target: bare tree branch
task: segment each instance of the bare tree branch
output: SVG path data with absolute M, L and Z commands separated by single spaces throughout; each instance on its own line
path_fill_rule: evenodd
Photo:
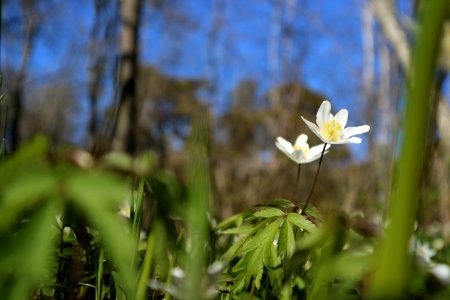
M 386 36 L 391 43 L 401 63 L 402 68 L 406 73 L 409 69 L 410 63 L 410 48 L 405 33 L 402 29 L 396 18 L 395 13 L 395 4 L 393 0 L 374 0 L 373 2 L 375 14 Z

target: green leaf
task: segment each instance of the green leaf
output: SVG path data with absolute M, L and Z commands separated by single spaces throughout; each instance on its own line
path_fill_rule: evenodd
M 248 234 L 253 230 L 254 226 L 252 225 L 241 225 L 240 227 L 232 228 L 226 230 L 221 234 Z
M 226 262 L 230 261 L 231 260 L 235 257 L 236 253 L 244 243 L 247 240 L 243 239 L 241 239 L 237 241 L 223 254 L 221 259 Z
M 7 160 L 4 161 L 0 166 L 0 185 L 12 179 L 17 172 L 24 172 L 25 170 L 29 170 L 31 166 L 36 166 L 37 163 L 43 164 L 44 160 L 48 147 L 46 139 L 42 136 L 38 136 L 31 141 L 25 144 L 12 156 Z
M 30 208 L 39 201 L 46 197 L 50 197 L 53 192 L 57 189 L 57 182 L 52 173 L 44 169 L 30 170 L 28 174 L 23 174 L 12 182 L 7 186 L 3 187 L 4 190 L 0 192 L 2 195 L 2 200 L 0 204 L 0 231 L 9 226 L 14 222 L 18 215 L 22 213 L 25 208 Z
M 287 220 L 286 219 L 281 228 L 280 233 L 278 244 L 278 252 L 277 252 L 280 257 L 284 257 L 284 259 L 287 259 L 291 257 L 295 250 L 295 239 L 292 227 L 292 224 Z
M 114 169 L 122 171 L 131 172 L 133 171 L 133 158 L 127 154 L 119 152 L 111 152 L 102 157 L 101 160 L 102 165 L 108 168 Z
M 99 230 L 104 245 L 112 257 L 115 265 L 119 271 L 125 292 L 130 299 L 134 298 L 134 288 L 136 281 L 136 273 L 131 263 L 133 255 L 133 243 L 131 238 L 126 232 L 126 224 L 119 217 L 117 213 L 117 204 L 124 200 L 127 194 L 127 189 L 126 185 L 115 177 L 107 174 L 85 173 L 71 173 L 67 181 L 65 190 L 70 199 L 85 213 L 88 218 L 89 223 Z
M 256 217 L 267 218 L 276 217 L 280 217 L 285 215 L 285 213 L 281 210 L 277 208 L 269 207 L 268 207 L 254 213 L 253 216 Z
M 270 248 L 269 256 L 270 254 L 270 256 L 268 264 L 268 274 L 271 286 L 276 290 L 277 290 L 281 287 L 283 276 L 283 270 L 281 264 L 281 260 L 279 256 L 277 254 L 276 248 L 273 244 Z
M 1 236 L 2 246 L 0 249 L 0 253 L 2 260 L 0 264 L 1 276 L 5 275 L 12 278 L 20 278 L 20 280 L 12 280 L 10 286 L 2 286 L 2 282 L 0 282 L 0 292 L 3 297 L 14 299 L 18 295 L 26 296 L 21 299 L 30 298 L 32 289 L 37 285 L 42 284 L 49 275 L 50 270 L 49 265 L 54 243 L 57 236 L 57 230 L 52 226 L 54 221 L 55 209 L 56 206 L 54 201 L 49 201 L 46 205 L 37 210 L 23 226 L 20 230 L 15 230 L 9 237 Z M 5 296 L 10 294 L 10 298 Z M 2 280 L 6 280 L 3 276 Z
M 270 200 L 265 202 L 261 204 L 255 205 L 258 207 L 262 207 L 266 206 L 267 207 L 286 208 L 291 208 L 295 207 L 295 204 L 289 200 L 285 199 L 278 198 L 276 199 Z
M 282 223 L 282 218 L 279 218 L 274 221 L 268 225 L 263 228 L 260 228 L 257 233 L 253 236 L 248 237 L 245 242 L 241 249 L 238 250 L 238 253 L 246 253 L 267 243 L 272 243 L 277 232 L 278 232 L 281 221 Z
M 224 220 L 217 225 L 215 229 L 216 231 L 226 229 L 230 227 L 238 227 L 241 225 L 244 218 L 248 217 L 249 212 L 243 212 L 234 215 Z
M 247 255 L 250 255 L 250 258 L 247 264 L 247 275 L 255 278 L 254 280 L 256 288 L 259 289 L 260 285 L 260 281 L 262 276 L 264 264 L 263 265 L 264 247 L 260 247 L 255 249 Z
M 155 168 L 157 164 L 157 160 L 155 152 L 147 151 L 142 153 L 137 157 L 135 158 L 134 163 L 134 171 L 137 175 L 142 176 L 149 175 Z
M 288 220 L 298 227 L 303 229 L 309 232 L 313 232 L 317 230 L 317 227 L 310 221 L 306 219 L 306 217 L 298 213 L 289 213 L 288 216 Z

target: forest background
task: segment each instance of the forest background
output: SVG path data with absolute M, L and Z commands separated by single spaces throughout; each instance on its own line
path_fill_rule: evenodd
M 379 221 L 388 191 L 392 160 L 404 97 L 402 81 L 415 25 L 416 4 L 412 1 L 304 1 L 291 0 L 230 2 L 225 0 L 207 1 L 107 1 L 5 0 L 3 4 L 1 58 L 4 92 L 8 95 L 1 107 L 2 127 L 5 131 L 8 151 L 14 151 L 22 143 L 38 133 L 47 134 L 53 146 L 70 143 L 91 150 L 97 157 L 113 149 L 136 153 L 149 148 L 157 152 L 160 165 L 183 177 L 186 156 L 183 146 L 189 133 L 192 117 L 199 108 L 207 108 L 210 116 L 210 159 L 218 196 L 214 211 L 222 217 L 255 204 L 261 199 L 290 196 L 296 170 L 274 147 L 275 137 L 283 136 L 291 140 L 308 130 L 300 120 L 300 113 L 311 117 L 323 99 L 331 100 L 336 109 L 348 108 L 356 123 L 366 122 L 372 129 L 364 143 L 333 151 L 321 177 L 322 184 L 316 192 L 323 205 L 336 206 L 347 212 L 360 210 Z M 423 215 L 425 222 L 443 224 L 450 233 L 450 208 L 448 189 L 448 147 L 437 138 L 430 161 L 434 168 L 428 179 L 427 198 L 437 203 Z M 440 134 L 448 133 L 448 96 L 446 81 L 442 80 L 443 99 L 438 109 Z M 310 187 L 313 170 L 306 168 L 305 185 Z M 319 142 L 311 136 L 310 143 Z

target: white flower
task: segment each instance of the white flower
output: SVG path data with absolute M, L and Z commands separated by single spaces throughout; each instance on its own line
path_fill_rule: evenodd
M 131 212 L 130 203 L 127 201 L 123 203 L 124 204 L 120 207 L 119 214 L 123 217 L 129 219 L 130 217 Z
M 428 264 L 431 263 L 431 259 L 435 254 L 436 256 L 436 251 L 430 248 L 429 244 L 417 242 L 415 249 L 415 252 L 419 259 L 421 259 L 424 263 Z
M 304 164 L 309 163 L 316 160 L 320 157 L 323 150 L 324 144 L 321 144 L 310 148 L 307 142 L 308 136 L 304 134 L 300 134 L 297 138 L 294 145 L 293 145 L 282 137 L 278 137 L 275 143 L 278 149 L 285 153 L 288 157 L 294 161 L 299 164 Z M 326 150 L 330 148 L 330 145 L 326 145 Z
M 430 272 L 440 281 L 444 284 L 450 284 L 450 267 L 447 265 L 442 263 L 438 263 L 434 265 L 431 268 Z
M 325 143 L 333 144 L 356 143 L 361 143 L 361 139 L 357 137 L 351 137 L 355 135 L 364 133 L 370 131 L 370 126 L 366 125 L 354 127 L 346 127 L 348 116 L 348 112 L 346 109 L 342 109 L 334 116 L 330 113 L 331 109 L 331 105 L 330 102 L 325 100 L 322 103 L 316 115 L 316 121 L 317 125 L 309 121 L 302 117 L 303 120 L 310 129 Z

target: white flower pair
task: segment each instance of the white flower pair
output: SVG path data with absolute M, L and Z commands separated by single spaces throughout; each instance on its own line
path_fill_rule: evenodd
M 370 131 L 370 126 L 366 125 L 354 127 L 345 127 L 348 119 L 348 110 L 342 109 L 335 115 L 331 114 L 331 105 L 329 101 L 323 101 L 316 115 L 316 125 L 302 117 L 302 119 L 305 123 L 318 138 L 325 143 L 310 148 L 307 142 L 308 137 L 304 134 L 300 134 L 293 145 L 282 137 L 278 137 L 275 144 L 276 144 L 277 148 L 287 155 L 292 160 L 299 164 L 305 164 L 316 160 L 328 152 L 331 144 L 361 143 L 361 139 L 353 136 L 355 135 L 364 133 Z

